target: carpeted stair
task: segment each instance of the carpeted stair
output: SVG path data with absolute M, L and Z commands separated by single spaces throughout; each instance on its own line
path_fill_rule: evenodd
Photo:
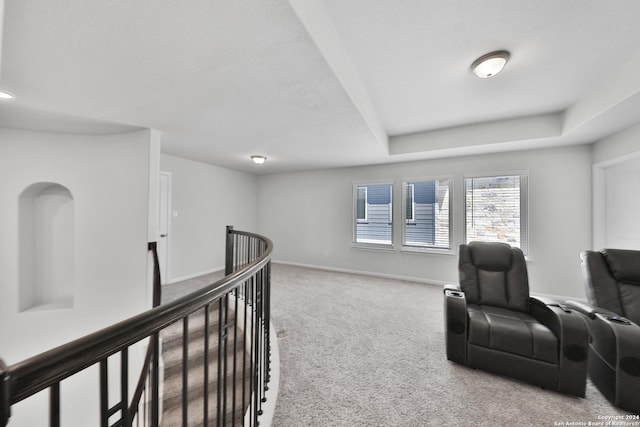
M 221 404 L 225 426 L 242 426 L 243 417 L 250 401 L 250 372 L 249 348 L 243 345 L 244 335 L 240 327 L 234 328 L 233 311 L 228 314 L 228 332 L 226 356 L 221 359 L 226 362 L 226 371 L 222 364 L 222 384 L 226 389 L 226 406 Z M 162 352 L 164 367 L 162 427 L 171 427 L 182 426 L 183 406 L 182 400 L 183 384 L 183 323 L 179 322 L 162 331 Z M 189 317 L 188 352 L 188 385 L 187 426 L 192 427 L 204 426 L 204 406 L 205 372 L 204 311 L 201 310 Z M 218 409 L 219 310 L 210 310 L 209 343 L 208 419 L 211 426 L 217 425 Z M 246 354 L 243 368 L 243 355 L 246 350 Z M 233 336 L 237 336 L 235 348 Z M 234 380 L 234 362 L 236 367 Z

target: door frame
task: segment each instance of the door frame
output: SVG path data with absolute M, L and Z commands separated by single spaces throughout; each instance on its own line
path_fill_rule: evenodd
M 157 235 L 159 264 L 161 275 L 162 284 L 169 284 L 170 270 L 170 246 L 172 222 L 172 173 L 168 172 L 160 171 L 158 175 L 158 190 L 159 194 L 158 199 L 158 226 Z M 161 227 L 161 219 L 163 214 L 166 215 L 167 227 L 165 237 L 161 237 L 162 232 Z M 166 186 L 161 185 L 160 182 L 164 177 L 166 180 Z M 163 198 L 166 202 L 163 207 L 162 203 Z M 162 194 L 164 188 L 164 194 Z
M 640 151 L 620 156 L 612 159 L 597 163 L 592 166 L 592 246 L 592 250 L 599 250 L 605 248 L 607 235 L 606 226 L 606 169 L 613 166 L 632 161 L 640 157 Z

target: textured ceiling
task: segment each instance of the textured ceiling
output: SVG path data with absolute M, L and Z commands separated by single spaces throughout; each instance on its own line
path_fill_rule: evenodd
M 640 122 L 640 30 L 637 25 L 640 1 L 564 0 L 513 1 L 353 0 L 222 0 L 106 2 L 102 0 L 5 0 L 0 86 L 18 95 L 16 101 L 0 103 L 0 126 L 71 133 L 114 133 L 149 127 L 162 131 L 162 152 L 253 173 L 270 173 L 407 160 L 591 142 Z M 510 49 L 512 57 L 503 74 L 483 81 L 470 74 L 469 65 L 476 57 L 496 49 Z M 249 163 L 250 154 L 265 154 L 270 160 L 260 168 Z

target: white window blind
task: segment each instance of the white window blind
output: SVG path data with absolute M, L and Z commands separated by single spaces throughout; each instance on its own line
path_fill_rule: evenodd
M 490 241 L 503 242 L 519 248 L 527 255 L 528 249 L 528 178 L 526 174 L 513 175 L 488 176 L 465 178 L 465 241 L 468 243 L 472 241 Z

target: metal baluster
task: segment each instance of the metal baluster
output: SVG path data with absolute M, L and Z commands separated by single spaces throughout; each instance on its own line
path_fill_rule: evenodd
M 246 346 L 247 340 L 247 334 L 248 330 L 247 325 L 248 304 L 247 295 L 248 294 L 247 289 L 249 282 L 250 281 L 246 280 L 243 285 L 244 300 L 243 327 L 243 342 L 242 346 L 243 350 L 242 353 L 243 357 L 242 368 L 242 405 L 243 411 L 246 406 L 247 401 L 246 398 L 246 376 L 247 368 L 246 364 L 247 360 L 247 350 Z M 250 416 L 248 420 L 251 420 Z
M 106 358 L 100 361 L 100 403 L 101 415 L 100 413 L 101 425 L 103 427 L 108 427 L 109 410 L 108 405 L 108 360 Z
M 218 392 L 218 424 L 225 425 L 228 411 L 231 410 L 230 424 L 239 424 L 238 405 L 242 403 L 242 411 L 250 407 L 247 424 L 255 424 L 262 411 L 270 378 L 271 346 L 269 333 L 270 321 L 270 265 L 268 261 L 260 270 L 239 284 L 235 282 L 229 285 L 236 286 L 217 301 L 219 305 Z M 144 335 L 152 346 L 145 363 L 151 362 L 146 381 L 143 374 L 134 394 L 129 392 L 129 344 L 134 341 L 133 326 L 129 325 L 122 331 L 127 332 L 127 340 L 106 348 L 95 349 L 90 363 L 99 363 L 100 387 L 100 422 L 102 426 L 108 427 L 110 422 L 115 426 L 148 425 L 158 427 L 160 415 L 159 382 L 160 335 L 148 328 Z M 183 385 L 182 396 L 183 404 L 182 425 L 186 426 L 189 414 L 189 352 L 189 317 L 195 310 L 204 309 L 205 324 L 204 329 L 205 334 L 203 412 L 205 426 L 209 424 L 209 411 L 216 401 L 209 401 L 211 390 L 210 379 L 213 360 L 210 352 L 211 340 L 211 307 L 216 301 L 207 300 L 204 307 L 181 307 L 179 313 L 163 312 L 155 325 L 160 325 L 166 315 L 173 322 L 183 318 Z M 236 232 L 229 226 L 225 269 L 233 272 L 246 268 L 271 247 L 269 240 L 263 241 L 246 232 Z M 9 373 L 0 360 L 0 427 L 7 424 L 11 409 L 10 400 Z M 114 389 L 114 396 L 109 397 L 109 358 L 103 355 L 108 354 L 115 358 L 120 351 L 120 397 Z M 60 381 L 53 385 L 43 382 L 50 390 L 50 425 L 60 425 Z M 82 362 L 84 355 L 73 353 L 73 359 Z M 237 381 L 242 381 L 242 398 L 238 386 Z M 229 293 L 235 297 L 233 306 L 229 300 Z M 244 303 L 243 317 L 237 314 Z M 144 339 L 140 334 L 135 336 L 135 340 Z M 116 401 L 116 405 L 110 406 L 110 399 Z M 232 332 L 229 326 L 230 321 L 234 322 Z M 140 402 L 140 393 L 146 397 Z M 232 349 L 229 339 L 233 339 Z
M 233 226 L 226 226 L 226 238 L 225 261 L 225 275 L 230 275 L 233 271 L 233 256 L 234 250 L 235 244 L 234 246 L 234 241 Z
M 266 298 L 266 308 L 265 319 L 266 323 L 265 328 L 265 335 L 267 338 L 267 356 L 268 356 L 266 364 L 267 366 L 267 383 L 269 383 L 271 375 L 270 373 L 271 369 L 271 345 L 269 331 L 270 333 L 270 325 L 271 287 L 271 265 L 269 261 L 264 267 L 266 275 L 266 290 L 265 294 Z
M 255 281 L 252 275 L 251 280 L 252 305 L 251 312 L 251 337 L 253 342 L 250 350 L 251 356 L 251 372 L 250 394 L 253 398 L 252 407 L 252 415 L 254 424 L 257 424 L 257 419 L 258 415 L 257 410 L 257 405 L 258 401 L 257 396 L 257 354 L 256 329 L 256 313 L 255 306 L 256 302 Z
M 154 346 L 153 353 L 153 361 L 152 384 L 151 397 L 152 401 L 151 408 L 151 427 L 158 427 L 159 421 L 159 332 L 155 332 L 152 336 L 152 345 Z
M 124 348 L 121 352 L 121 416 L 122 426 L 128 427 L 131 425 L 131 421 L 129 420 L 128 401 L 128 348 Z
M 209 419 L 208 411 L 209 403 L 209 345 L 210 323 L 210 305 L 206 305 L 204 309 L 204 381 L 203 396 L 204 400 L 203 405 L 203 426 L 207 427 Z
M 234 314 L 233 312 L 234 320 L 233 353 L 232 385 L 232 426 L 236 424 L 235 416 L 236 410 L 236 398 L 237 394 L 236 385 L 237 358 L 237 325 L 238 317 L 237 313 L 238 309 L 238 302 L 237 297 L 234 300 Z
M 183 427 L 187 427 L 188 421 L 188 371 L 189 367 L 188 354 L 189 341 L 188 343 L 189 329 L 189 318 L 188 316 L 183 319 L 183 341 L 182 364 L 182 423 Z
M 120 352 L 120 397 L 121 399 L 120 408 L 122 415 L 122 425 L 128 427 L 132 424 L 129 419 L 128 401 L 129 403 L 129 348 L 127 347 Z
M 49 427 L 60 427 L 60 382 L 56 382 L 55 384 L 50 387 L 50 410 Z
M 222 419 L 223 425 L 226 425 L 227 399 L 227 395 L 226 391 L 228 386 L 227 382 L 228 363 L 227 359 L 228 351 L 228 294 L 226 294 L 220 299 L 223 301 L 224 309 L 224 339 L 223 343 L 224 347 L 223 350 L 223 370 L 224 368 L 223 377 L 223 417 Z
M 223 390 L 221 390 L 222 382 L 222 348 L 223 332 L 222 309 L 223 311 L 222 302 L 222 298 L 218 302 L 219 309 L 218 318 L 218 350 L 217 373 L 217 425 L 221 427 L 222 415 L 222 394 Z
M 140 427 L 141 419 L 142 416 L 142 424 L 143 426 L 147 426 L 147 390 L 146 386 L 143 390 L 142 395 L 142 412 L 139 410 L 136 415 L 137 425 L 137 427 Z
M 266 402 L 266 390 L 268 390 L 267 383 L 267 361 L 267 340 L 265 324 L 265 310 L 266 306 L 265 283 L 265 273 L 264 268 L 260 270 L 261 290 L 262 299 L 261 302 L 261 307 L 262 347 L 263 351 L 262 364 L 262 403 Z
M 263 345 L 262 322 L 262 287 L 260 271 L 256 273 L 256 287 L 257 291 L 256 310 L 257 327 L 256 336 L 257 347 L 256 351 L 257 359 L 257 382 L 256 393 L 258 401 L 258 415 L 262 415 L 263 411 L 262 411 L 263 381 Z

